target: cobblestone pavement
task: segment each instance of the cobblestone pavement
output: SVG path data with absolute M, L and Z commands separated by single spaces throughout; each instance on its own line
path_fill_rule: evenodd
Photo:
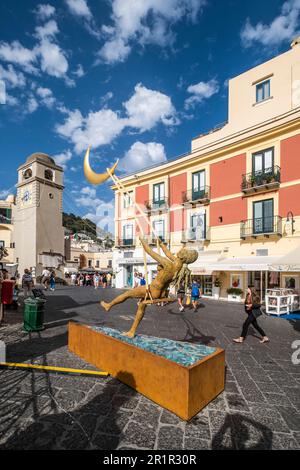
M 175 303 L 163 308 L 149 307 L 139 329 L 140 333 L 218 346 L 226 348 L 226 390 L 188 423 L 181 420 L 115 379 L 64 375 L 32 371 L 0 369 L 0 449 L 170 449 L 300 449 L 300 365 L 292 365 L 292 341 L 300 338 L 300 322 L 260 316 L 259 321 L 272 341 L 268 344 L 261 345 L 254 330 L 250 330 L 247 340 L 243 345 L 232 344 L 232 338 L 238 336 L 245 316 L 242 306 L 204 299 L 198 312 L 187 311 L 181 314 Z M 7 361 L 30 362 L 79 368 L 93 368 L 67 350 L 67 324 L 70 319 L 90 324 L 104 325 L 121 329 L 128 328 L 134 316 L 135 304 L 133 300 L 117 307 L 107 315 L 98 305 L 99 299 L 111 299 L 117 292 L 112 289 L 102 289 L 65 287 L 47 295 L 46 329 L 39 333 L 23 333 L 19 316 L 12 312 L 6 314 L 8 324 L 0 328 L 0 340 L 5 340 L 7 347 Z

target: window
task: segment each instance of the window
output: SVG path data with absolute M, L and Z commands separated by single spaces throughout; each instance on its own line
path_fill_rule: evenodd
M 92 267 L 92 260 L 89 259 L 88 262 L 88 267 Z
M 96 263 L 95 267 L 98 268 L 99 268 L 100 264 L 98 259 L 96 262 Z
M 153 222 L 153 229 L 156 236 L 157 237 L 164 241 L 165 239 L 165 233 L 164 224 L 164 220 L 157 220 Z
M 112 260 L 108 260 L 108 267 L 111 268 L 112 268 Z
M 133 243 L 133 226 L 132 224 L 128 224 L 123 226 L 123 234 L 124 244 L 132 245 Z
M 255 175 L 260 174 L 273 173 L 274 167 L 274 147 L 252 154 L 252 171 Z
M 23 173 L 23 179 L 26 180 L 32 177 L 32 170 L 30 168 L 26 169 Z
M 266 80 L 256 85 L 256 101 L 257 103 L 265 100 L 269 98 L 270 98 L 270 80 Z
M 194 200 L 199 199 L 203 197 L 205 193 L 205 170 L 201 170 L 192 174 L 192 199 Z
M 123 207 L 126 208 L 131 207 L 133 204 L 133 191 L 129 191 L 128 193 L 123 195 Z
M 50 181 L 54 181 L 54 174 L 52 170 L 50 169 L 46 169 L 44 173 L 45 180 L 46 179 Z
M 0 208 L 0 223 L 5 224 L 11 224 L 11 222 L 12 210 L 9 208 Z
M 5 242 L 1 240 L 0 241 L 0 248 L 5 248 Z
M 274 230 L 274 206 L 273 199 L 266 200 L 260 201 L 253 203 L 253 231 L 255 234 L 266 233 L 272 233 Z
M 193 214 L 191 217 L 191 238 L 195 240 L 205 240 L 206 232 L 206 214 L 204 213 L 199 213 L 197 214 Z
M 159 183 L 154 185 L 153 186 L 153 202 L 157 204 L 159 204 L 164 203 L 165 199 L 165 187 L 164 183 Z

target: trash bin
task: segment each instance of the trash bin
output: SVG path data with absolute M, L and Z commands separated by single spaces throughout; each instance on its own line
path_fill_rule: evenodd
M 32 298 L 30 297 L 24 301 L 23 327 L 24 331 L 39 331 L 44 329 L 44 311 L 46 300 L 39 298 Z

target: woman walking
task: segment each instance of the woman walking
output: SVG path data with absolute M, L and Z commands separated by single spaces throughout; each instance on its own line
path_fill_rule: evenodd
M 55 277 L 55 273 L 53 270 L 50 275 L 50 289 L 51 291 L 55 291 L 56 282 Z
M 257 324 L 257 319 L 261 314 L 261 302 L 260 297 L 256 290 L 252 286 L 248 286 L 247 294 L 245 301 L 245 310 L 248 316 L 246 320 L 243 325 L 241 336 L 233 341 L 237 343 L 242 343 L 245 339 L 247 335 L 249 327 L 251 324 L 259 333 L 262 337 L 261 343 L 269 342 L 269 338 L 266 335 L 262 328 Z
M 178 289 L 177 294 L 177 298 L 179 307 L 179 311 L 182 312 L 185 310 L 183 303 L 184 302 L 185 292 L 185 288 L 184 284 L 181 284 Z

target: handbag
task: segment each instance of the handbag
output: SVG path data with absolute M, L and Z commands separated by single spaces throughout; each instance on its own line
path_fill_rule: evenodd
M 259 305 L 254 305 L 252 309 L 252 313 L 255 319 L 256 319 L 260 316 L 262 315 L 261 306 Z

